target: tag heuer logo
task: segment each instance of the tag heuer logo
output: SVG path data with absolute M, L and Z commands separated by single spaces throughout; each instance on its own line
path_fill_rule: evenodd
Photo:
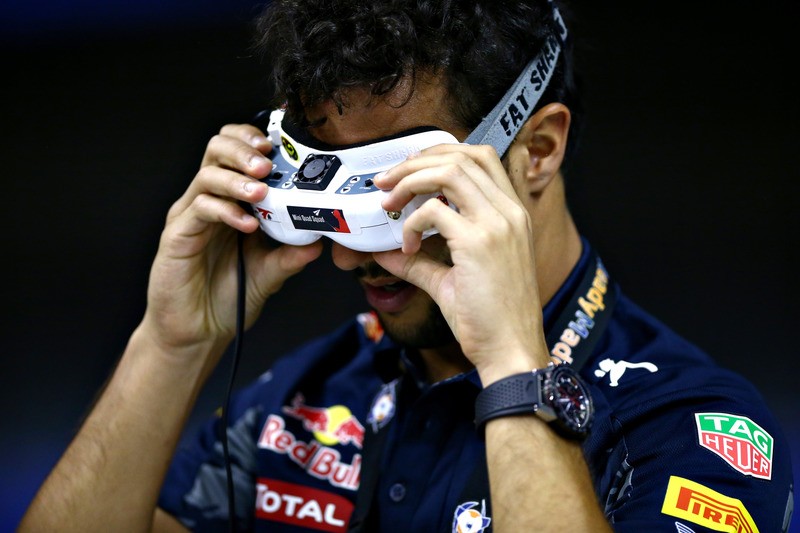
M 771 480 L 773 449 L 773 439 L 765 430 L 748 418 L 725 413 L 695 413 L 700 445 L 722 457 L 727 463 L 742 474 L 764 479 Z

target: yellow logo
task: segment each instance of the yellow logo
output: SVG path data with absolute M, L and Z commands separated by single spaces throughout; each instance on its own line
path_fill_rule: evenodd
M 281 139 L 284 147 L 290 157 L 296 161 L 299 159 L 298 153 L 296 149 L 288 139 L 284 136 L 282 136 Z
M 579 309 L 575 311 L 575 317 L 562 332 L 560 339 L 553 347 L 551 351 L 551 359 L 555 365 L 573 362 L 572 352 L 577 345 L 590 334 L 595 325 L 595 316 L 598 311 L 604 311 L 606 307 L 604 301 L 604 297 L 608 290 L 609 277 L 599 260 L 592 283 L 585 296 L 579 297 L 578 302 Z
M 662 508 L 662 513 L 696 523 L 713 530 L 734 533 L 758 533 L 758 529 L 750 515 L 740 500 L 727 497 L 700 484 L 677 476 L 671 476 Z

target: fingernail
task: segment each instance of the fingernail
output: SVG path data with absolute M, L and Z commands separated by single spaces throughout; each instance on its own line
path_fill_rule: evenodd
M 262 156 L 256 155 L 249 160 L 249 166 L 255 168 L 253 167 L 257 167 L 260 164 L 265 161 L 266 158 Z
M 248 181 L 244 183 L 243 187 L 245 191 L 245 192 L 249 193 L 253 192 L 255 184 L 251 181 Z
M 422 154 L 420 153 L 422 152 L 417 151 L 410 153 L 407 157 L 407 159 L 413 159 L 418 157 Z
M 382 171 L 374 176 L 373 180 L 380 180 L 384 179 L 387 173 L 386 171 Z
M 255 136 L 251 139 L 251 143 L 253 146 L 257 146 L 262 145 L 268 142 L 269 142 L 267 138 L 268 137 L 257 135 L 259 136 Z

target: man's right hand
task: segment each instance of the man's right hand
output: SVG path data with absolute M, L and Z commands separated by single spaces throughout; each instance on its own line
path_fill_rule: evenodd
M 19 528 L 20 533 L 47 531 L 73 532 L 106 531 L 140 533 L 147 531 L 186 531 L 179 523 L 156 509 L 159 491 L 181 432 L 204 379 L 216 363 L 235 332 L 237 249 L 237 231 L 255 233 L 259 223 L 236 202 L 261 201 L 268 193 L 267 186 L 256 179 L 268 175 L 272 164 L 263 154 L 272 149 L 261 131 L 250 125 L 228 125 L 210 141 L 201 168 L 183 196 L 171 208 L 151 272 L 147 309 L 142 323 L 133 334 L 111 380 L 79 432 L 37 494 Z M 259 244 L 258 235 L 249 235 L 244 244 L 247 273 L 247 325 L 253 322 L 268 295 L 278 290 L 284 280 L 321 254 L 320 242 L 303 247 L 283 246 L 273 251 Z
M 260 202 L 268 193 L 267 185 L 257 180 L 269 174 L 273 163 L 265 156 L 272 148 L 264 134 L 253 125 L 225 125 L 209 142 L 199 171 L 184 194 L 170 209 L 150 275 L 147 310 L 140 329 L 165 349 L 178 353 L 205 345 L 212 347 L 208 355 L 219 357 L 235 333 L 237 232 L 254 233 L 258 228 L 258 221 L 236 202 Z M 246 327 L 253 323 L 268 296 L 278 290 L 284 281 L 320 255 L 323 246 L 319 241 L 303 247 L 285 245 L 272 251 L 260 242 L 259 235 L 249 235 L 244 250 L 247 278 Z

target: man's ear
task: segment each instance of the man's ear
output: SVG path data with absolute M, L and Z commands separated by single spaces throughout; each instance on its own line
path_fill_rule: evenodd
M 511 168 L 520 169 L 529 193 L 534 194 L 541 192 L 552 180 L 557 174 L 562 164 L 566 147 L 571 117 L 569 109 L 561 103 L 551 103 L 541 109 L 527 120 L 519 132 L 511 148 L 509 162 Z

